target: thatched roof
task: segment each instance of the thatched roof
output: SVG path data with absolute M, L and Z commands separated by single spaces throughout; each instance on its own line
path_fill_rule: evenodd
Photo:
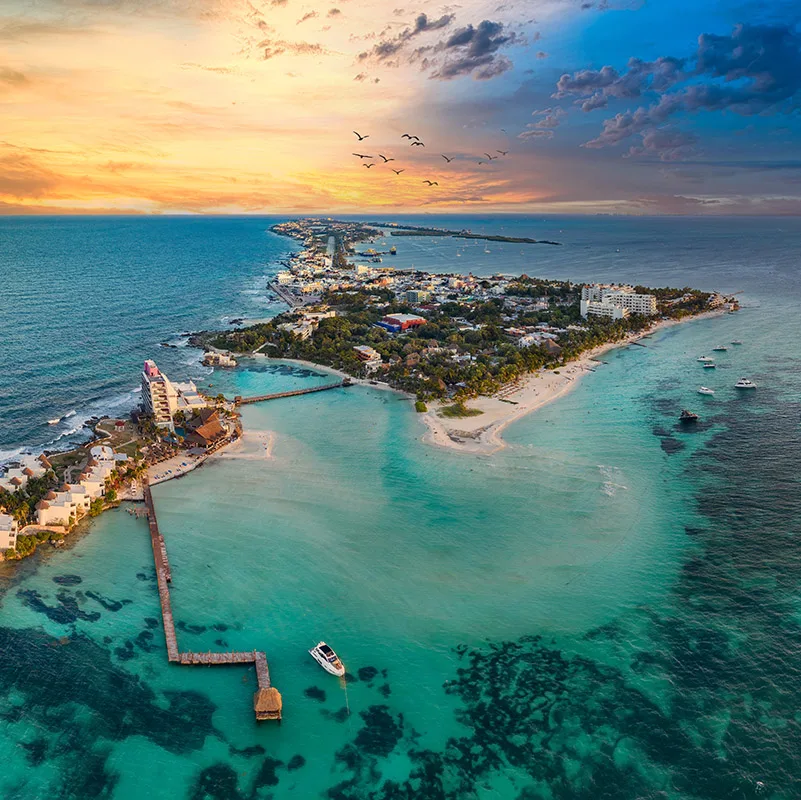
M 282 707 L 282 699 L 279 691 L 276 688 L 272 687 L 267 689 L 261 689 L 254 694 L 254 708 L 257 718 L 280 718 Z
M 47 469 L 50 469 L 52 465 L 48 458 L 43 454 L 38 457 L 39 462 Z
M 47 500 L 55 500 L 57 499 L 57 495 L 54 491 L 50 490 L 45 496 L 44 499 Z

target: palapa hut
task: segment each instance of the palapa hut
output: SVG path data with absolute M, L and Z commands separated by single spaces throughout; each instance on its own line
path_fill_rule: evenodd
M 274 687 L 260 689 L 254 695 L 254 709 L 257 720 L 280 720 L 282 709 L 282 698 L 280 692 Z

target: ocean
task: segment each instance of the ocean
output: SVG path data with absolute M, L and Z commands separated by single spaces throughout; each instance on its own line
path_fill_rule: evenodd
M 251 702 L 256 680 L 250 669 L 170 667 L 166 662 L 147 526 L 122 509 L 104 514 L 64 547 L 0 569 L 0 739 L 5 755 L 0 787 L 3 798 L 379 798 L 531 800 L 535 798 L 795 798 L 801 795 L 799 708 L 801 701 L 801 472 L 800 221 L 791 219 L 424 218 L 425 223 L 563 241 L 560 247 L 400 240 L 396 262 L 486 275 L 494 272 L 691 286 L 739 293 L 741 312 L 664 329 L 637 346 L 611 351 L 574 391 L 506 429 L 507 448 L 491 456 L 473 457 L 429 447 L 411 405 L 396 393 L 360 386 L 244 408 L 245 443 L 188 476 L 156 487 L 154 495 L 173 570 L 173 606 L 182 649 L 264 649 L 285 706 L 281 725 L 254 723 Z M 191 348 L 159 348 L 160 342 L 218 321 L 275 313 L 262 294 L 263 283 L 292 244 L 265 232 L 269 219 L 0 220 L 0 238 L 23 228 L 14 246 L 13 311 L 11 375 L 0 396 L 3 446 L 10 449 L 41 444 L 58 409 L 102 404 L 136 385 L 139 360 L 153 356 L 173 377 L 205 379 L 227 393 L 248 394 L 321 381 L 313 370 L 258 360 L 207 378 Z M 71 325 L 46 313 L 56 290 L 34 291 L 20 276 L 38 274 L 37 258 L 51 252 L 52 275 L 77 276 L 91 251 L 96 278 L 61 282 L 62 295 L 79 285 L 88 290 L 69 301 Z M 336 648 L 350 673 L 346 683 L 325 674 L 305 652 L 321 638 Z M 36 391 L 40 425 L 18 410 L 35 384 L 34 362 L 43 386 L 69 387 L 69 402 L 58 404 Z M 701 373 L 696 357 L 734 339 L 713 373 Z M 683 406 L 702 415 L 696 430 L 682 430 L 675 418 Z M 732 384 L 745 374 L 759 385 L 755 393 L 738 394 Z M 53 368 L 45 344 L 52 340 L 64 360 Z M 713 398 L 695 393 L 701 381 L 717 391 Z M 148 324 L 133 336 L 144 303 Z M 132 366 L 122 377 L 113 361 Z

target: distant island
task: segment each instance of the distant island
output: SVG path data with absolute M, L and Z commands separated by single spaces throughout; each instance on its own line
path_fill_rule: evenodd
M 203 332 L 194 336 L 191 343 L 211 350 L 300 360 L 331 368 L 356 379 L 401 390 L 415 397 L 417 411 L 428 412 L 428 403 L 435 403 L 435 422 L 457 419 L 468 440 L 478 422 L 464 422 L 489 410 L 465 405 L 476 398 L 494 398 L 508 417 L 511 407 L 531 405 L 520 393 L 533 373 L 549 377 L 548 391 L 538 390 L 537 402 L 562 390 L 577 368 L 588 368 L 587 358 L 610 346 L 641 337 L 659 326 L 708 313 L 737 309 L 735 299 L 687 287 L 679 288 L 585 284 L 528 276 L 443 274 L 393 268 L 373 249 L 358 254 L 356 244 L 383 236 L 373 223 L 304 219 L 274 225 L 273 231 L 303 242 L 305 248 L 292 256 L 269 286 L 291 309 L 271 320 L 235 330 Z M 351 258 L 368 254 L 372 263 L 353 263 Z M 430 229 L 414 229 L 406 236 Z
M 560 242 L 545 240 L 540 240 L 527 237 L 513 237 L 498 235 L 477 234 L 467 230 L 451 230 L 427 227 L 404 225 L 393 223 L 376 225 L 385 228 L 393 228 L 389 234 L 396 237 L 409 236 L 445 237 L 517 244 L 543 244 L 560 246 Z

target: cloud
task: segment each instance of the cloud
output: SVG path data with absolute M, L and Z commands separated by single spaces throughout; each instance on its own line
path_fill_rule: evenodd
M 572 75 L 566 74 L 562 75 L 558 82 L 554 98 L 561 99 L 571 96 L 583 98 L 576 101 L 584 111 L 590 111 L 607 106 L 610 99 L 637 98 L 647 91 L 664 91 L 683 78 L 684 60 L 668 57 L 663 57 L 649 63 L 633 57 L 629 60 L 627 70 L 622 75 L 611 66 L 605 66 L 600 70 L 581 70 Z
M 294 55 L 323 55 L 329 52 L 318 43 L 298 42 L 291 42 L 283 40 L 264 40 L 258 45 L 262 52 L 262 56 L 263 60 L 268 60 L 287 53 Z
M 460 76 L 472 74 L 477 80 L 486 80 L 506 72 L 512 65 L 509 59 L 499 53 L 501 48 L 518 42 L 518 37 L 513 33 L 504 33 L 504 24 L 484 19 L 478 26 L 469 25 L 454 32 L 443 44 L 444 51 L 449 54 L 443 64 L 431 77 L 436 79 L 447 80 Z
M 28 78 L 22 73 L 7 67 L 0 66 L 0 84 L 4 84 L 10 86 L 19 86 L 28 82 Z
M 801 99 L 801 35 L 790 26 L 747 25 L 742 24 L 734 27 L 729 35 L 702 34 L 692 59 L 665 57 L 649 62 L 630 58 L 626 71 L 620 73 L 611 66 L 564 75 L 558 80 L 554 98 L 578 97 L 575 102 L 585 112 L 607 107 L 611 100 L 637 98 L 647 94 L 657 98 L 653 104 L 617 114 L 604 122 L 601 133 L 583 146 L 590 148 L 614 146 L 633 136 L 640 136 L 643 142 L 630 148 L 628 155 L 654 154 L 665 160 L 676 160 L 689 152 L 698 138 L 666 125 L 672 117 L 683 112 L 712 111 L 728 111 L 745 116 L 760 114 L 790 113 L 797 110 Z
M 431 20 L 424 12 L 417 16 L 412 26 L 408 27 L 392 38 L 382 40 L 373 47 L 372 51 L 360 53 L 359 58 L 363 60 L 371 56 L 380 61 L 384 61 L 394 56 L 406 47 L 410 41 L 422 34 L 442 29 L 450 25 L 454 18 L 453 14 L 446 14 L 436 19 Z
M 540 116 L 543 118 L 534 123 L 527 124 L 527 129 L 518 135 L 519 138 L 524 140 L 538 138 L 552 138 L 554 130 L 558 127 L 567 115 L 567 113 L 563 108 L 558 107 L 549 108 L 532 112 L 532 116 Z

